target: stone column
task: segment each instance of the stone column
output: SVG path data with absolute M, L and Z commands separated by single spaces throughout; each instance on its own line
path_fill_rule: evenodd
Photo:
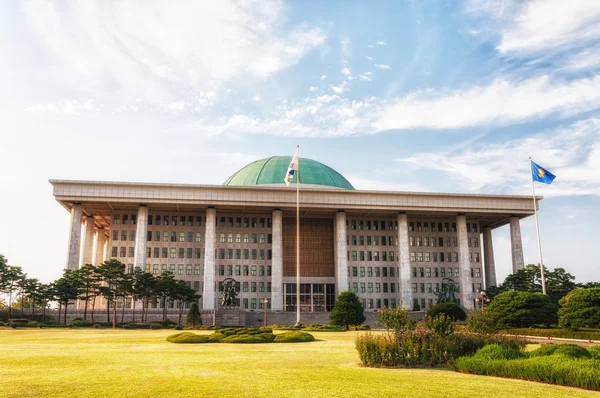
M 205 241 L 204 272 L 203 308 L 204 309 L 215 309 L 216 290 L 215 281 L 215 250 L 216 228 L 216 208 L 208 208 L 206 214 Z
M 520 221 L 518 217 L 514 216 L 510 218 L 510 230 L 511 242 L 512 262 L 513 274 L 519 270 L 524 268 L 524 262 L 522 242 L 521 236 L 520 225 Z
M 85 222 L 85 230 L 83 251 L 82 260 L 80 266 L 87 264 L 93 264 L 93 256 L 94 234 L 94 226 L 95 224 L 93 216 L 87 216 Z
M 95 255 L 93 263 L 95 265 L 99 265 L 105 261 L 105 246 L 107 243 L 107 237 L 104 228 L 100 227 L 96 232 L 96 246 Z
M 485 276 L 485 288 L 492 286 L 496 286 L 496 276 L 494 254 L 493 250 L 492 235 L 492 230 L 488 227 L 483 227 L 483 247 L 484 251 L 483 254 L 485 266 L 484 274 Z
M 282 230 L 282 211 L 278 209 L 272 211 L 272 259 L 271 263 L 272 267 L 271 280 L 271 311 L 283 311 L 283 253 Z
M 397 218 L 398 222 L 398 236 L 399 258 L 399 265 L 400 271 L 398 275 L 399 279 L 400 292 L 402 303 L 402 307 L 411 310 L 412 308 L 412 296 L 411 275 L 410 252 L 407 213 L 400 213 Z
M 70 231 L 69 242 L 69 246 L 67 262 L 67 269 L 71 270 L 75 270 L 79 268 L 81 243 L 81 234 L 82 204 L 76 203 L 72 205 L 71 214 Z
M 135 254 L 134 267 L 138 267 L 142 270 L 145 270 L 145 266 L 147 261 L 146 249 L 147 245 L 147 233 L 148 211 L 148 206 L 141 204 L 138 209 L 137 218 L 136 238 L 135 243 Z
M 335 233 L 334 239 L 335 251 L 335 266 L 336 286 L 338 295 L 342 292 L 348 290 L 348 267 L 347 244 L 347 238 L 346 213 L 340 210 L 336 214 L 334 233 Z
M 473 309 L 473 303 L 474 295 L 472 291 L 471 265 L 469 255 L 468 238 L 466 216 L 464 215 L 458 215 L 456 220 L 457 226 L 457 233 L 459 254 L 460 284 L 460 288 L 461 306 L 468 309 Z

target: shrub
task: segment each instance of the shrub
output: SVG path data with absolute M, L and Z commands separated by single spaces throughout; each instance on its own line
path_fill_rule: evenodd
M 314 336 L 308 333 L 297 331 L 290 331 L 275 336 L 274 342 L 279 343 L 309 342 L 315 340 Z
M 421 309 L 420 305 L 419 304 L 415 302 L 413 306 L 413 309 L 411 310 L 416 311 L 420 311 Z
M 39 322 L 34 321 L 27 323 L 27 327 L 38 327 L 42 324 Z
M 246 344 L 267 343 L 271 343 L 275 339 L 275 335 L 271 333 L 264 333 L 260 334 L 237 334 L 231 335 L 222 339 L 222 343 L 233 343 Z
M 98 329 L 102 328 L 102 325 L 97 323 L 92 326 L 96 329 Z
M 0 326 L 5 326 L 5 323 L 1 321 L 0 322 Z
M 364 315 L 364 310 L 357 295 L 350 291 L 344 291 L 339 295 L 335 301 L 334 306 L 329 316 L 332 325 L 343 326 L 348 330 L 350 325 L 358 325 L 363 323 L 366 319 Z
M 358 331 L 362 331 L 371 330 L 371 327 L 368 325 L 362 324 L 364 325 L 356 325 L 354 326 L 354 330 Z
M 323 325 L 319 324 L 309 324 L 305 326 L 300 330 L 307 331 L 321 331 L 338 332 L 342 332 L 346 331 L 346 328 L 342 326 L 331 325 L 327 324 Z
M 427 317 L 433 318 L 441 314 L 445 314 L 453 321 L 465 321 L 466 317 L 465 311 L 461 307 L 454 303 L 439 303 L 430 308 L 427 312 Z
M 537 349 L 529 353 L 530 357 L 538 357 L 545 356 L 562 355 L 573 358 L 591 358 L 592 356 L 590 352 L 584 348 L 573 344 L 547 344 L 549 345 L 544 345 Z
M 528 356 L 520 351 L 516 349 L 503 346 L 499 344 L 491 344 L 485 346 L 476 352 L 474 356 L 475 358 L 489 360 L 503 360 L 520 359 L 525 358 Z
M 72 325 L 76 327 L 92 327 L 93 325 L 94 324 L 90 321 L 86 321 L 79 319 L 72 321 Z
M 560 327 L 572 329 L 577 329 L 586 327 L 593 328 L 600 328 L 600 288 L 590 288 L 588 289 L 576 289 L 572 291 L 560 300 L 561 307 L 558 313 Z
M 387 329 L 396 331 L 406 329 L 414 329 L 416 325 L 416 320 L 410 317 L 408 309 L 399 308 L 393 309 L 389 308 L 385 308 L 377 311 L 377 322 L 382 325 Z
M 593 346 L 587 348 L 588 352 L 589 352 L 592 359 L 600 360 L 600 346 Z
M 208 336 L 209 341 L 212 342 L 221 342 L 226 336 L 223 334 L 219 332 L 215 332 Z
M 127 330 L 132 329 L 134 329 L 134 327 L 133 327 L 129 324 L 124 324 L 122 327 L 122 328 Z
M 557 307 L 552 302 L 549 296 L 538 293 L 533 293 L 521 291 L 506 291 L 495 296 L 488 307 L 489 314 L 497 320 L 501 324 L 514 327 L 527 327 L 542 324 L 549 326 L 557 323 Z
M 515 328 L 511 329 L 506 329 L 505 332 L 511 334 L 535 336 L 573 339 L 594 340 L 600 340 L 600 330 L 571 330 L 567 329 L 545 328 Z
M 267 327 L 273 330 L 300 330 L 301 328 L 301 327 L 285 325 L 281 325 L 273 324 L 274 325 L 270 325 Z
M 491 334 L 496 334 L 499 330 L 498 324 L 495 318 L 491 314 L 487 313 L 482 313 L 477 311 L 473 311 L 468 315 L 466 325 L 466 329 L 470 332 L 474 333 Z
M 494 359 L 478 353 L 473 356 L 458 358 L 453 365 L 458 371 L 476 374 L 530 380 L 589 389 L 594 390 L 600 390 L 600 365 L 597 360 L 592 359 L 567 357 L 561 354 L 536 356 L 530 353 L 529 358 L 508 358 Z M 554 348 L 554 353 L 559 349 Z
M 162 327 L 164 326 L 160 323 L 151 323 L 150 325 L 150 329 L 152 330 L 156 330 L 164 328 Z
M 426 317 L 425 324 L 427 328 L 437 335 L 444 337 L 454 333 L 455 328 L 450 317 L 443 313 L 442 313 L 434 317 Z
M 177 325 L 173 328 L 176 330 L 182 330 L 185 328 L 181 325 Z
M 208 336 L 204 336 L 189 332 L 183 332 L 174 334 L 167 337 L 166 340 L 172 343 L 183 344 L 194 344 L 205 343 L 209 342 Z

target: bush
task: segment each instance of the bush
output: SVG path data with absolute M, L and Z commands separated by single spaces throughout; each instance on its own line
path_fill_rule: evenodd
M 196 303 L 192 303 L 186 317 L 186 325 L 191 327 L 194 328 L 197 326 L 202 326 L 202 318 L 197 304 Z
M 309 342 L 315 340 L 314 336 L 308 333 L 297 331 L 290 331 L 275 336 L 274 342 L 279 343 Z
M 576 289 L 572 291 L 560 300 L 561 309 L 558 312 L 559 322 L 559 326 L 570 329 L 589 328 L 600 328 L 600 288 L 591 288 L 587 289 Z
M 177 325 L 173 328 L 176 330 L 182 330 L 185 328 L 181 325 Z
M 505 332 L 511 334 L 535 336 L 546 337 L 550 337 L 571 339 L 594 340 L 600 340 L 600 330 L 595 329 L 593 330 L 576 330 L 549 328 L 514 328 L 512 329 L 506 329 Z
M 102 328 L 102 325 L 97 323 L 92 326 L 96 329 L 98 329 Z
M 364 325 L 364 324 L 362 325 L 355 325 L 354 328 L 355 331 L 364 331 L 371 330 L 371 327 L 368 325 Z
M 397 331 L 405 329 L 414 329 L 416 325 L 416 320 L 410 317 L 408 309 L 399 308 L 393 309 L 389 308 L 385 308 L 378 311 L 377 314 L 377 322 L 382 325 L 387 329 Z
M 204 336 L 189 332 L 183 332 L 174 334 L 167 337 L 166 340 L 172 343 L 181 344 L 194 344 L 205 343 L 209 342 L 208 336 Z
M 430 308 L 427 312 L 427 317 L 434 318 L 441 314 L 445 314 L 447 316 L 453 321 L 464 321 L 466 318 L 466 313 L 461 307 L 454 303 L 439 303 Z
M 38 327 L 38 329 L 41 325 L 41 323 L 39 322 L 34 321 L 27 323 L 27 327 Z
M 538 293 L 533 293 L 521 291 L 506 291 L 495 296 L 489 305 L 487 310 L 491 316 L 495 318 L 501 324 L 513 327 L 528 327 L 542 324 L 548 326 L 557 323 L 557 307 L 553 303 L 549 296 Z
M 561 355 L 566 356 L 572 358 L 591 358 L 592 356 L 590 352 L 584 348 L 573 344 L 547 344 L 549 345 L 544 345 L 537 349 L 529 353 L 530 357 L 536 357 L 557 355 Z
M 226 336 L 223 334 L 219 332 L 215 332 L 208 336 L 209 341 L 212 342 L 221 342 Z
M 73 326 L 78 327 L 92 327 L 94 324 L 90 321 L 86 321 L 79 319 L 78 320 L 74 320 L 72 323 Z
M 153 330 L 163 329 L 163 325 L 160 323 L 151 323 L 150 325 L 150 329 Z
M 342 332 L 346 331 L 346 328 L 342 326 L 331 325 L 327 324 L 323 325 L 319 324 L 309 324 L 305 326 L 300 330 L 307 331 L 321 331 L 338 332 Z
M 366 319 L 364 315 L 364 310 L 357 295 L 350 291 L 344 291 L 339 295 L 335 301 L 334 306 L 329 316 L 332 325 L 343 326 L 348 330 L 349 326 L 362 324 Z
M 557 345 L 556 347 L 544 346 L 522 358 L 510 353 L 507 358 L 494 358 L 488 355 L 478 353 L 471 357 L 462 357 L 457 359 L 453 365 L 458 371 L 476 374 L 530 380 L 595 390 L 600 390 L 600 363 L 596 360 L 583 357 L 566 357 L 565 352 L 573 354 L 575 351 L 582 352 L 571 347 L 561 348 Z M 533 354 L 541 350 L 546 354 L 554 352 L 548 355 L 539 355 Z M 492 349 L 490 349 L 486 347 L 479 351 Z M 516 358 L 509 358 L 514 355 Z
M 485 346 L 476 352 L 474 356 L 475 358 L 487 360 L 506 360 L 526 358 L 528 356 L 519 350 L 497 344 L 491 344 Z
M 420 305 L 419 304 L 415 302 L 413 306 L 412 312 L 413 311 L 420 311 L 421 309 Z
M 592 359 L 600 360 L 600 346 L 595 346 L 591 347 L 588 347 L 587 349 Z
M 5 326 L 5 323 L 1 321 L 0 322 L 0 326 Z
M 227 337 L 221 340 L 224 343 L 254 344 L 259 343 L 270 343 L 274 341 L 275 335 L 271 333 L 262 333 L 260 334 L 234 334 Z
M 273 330 L 300 330 L 301 328 L 301 327 L 285 325 L 272 324 L 274 325 L 270 325 L 267 327 Z
M 497 333 L 500 329 L 496 320 L 491 314 L 487 313 L 482 313 L 477 311 L 473 311 L 468 315 L 466 324 L 466 328 L 469 332 L 476 333 L 489 334 L 493 334 Z
M 434 317 L 427 317 L 425 321 L 425 326 L 435 334 L 442 337 L 448 336 L 454 333 L 455 328 L 450 317 L 443 313 L 442 313 Z

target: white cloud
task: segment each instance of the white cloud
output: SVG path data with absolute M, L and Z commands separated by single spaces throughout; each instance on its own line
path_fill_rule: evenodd
M 576 54 L 567 60 L 563 69 L 570 71 L 593 70 L 600 68 L 600 46 L 596 46 L 589 49 L 580 52 Z
M 311 86 L 309 89 L 310 92 L 314 92 L 318 90 L 318 87 L 314 86 Z
M 434 153 L 421 153 L 399 160 L 418 169 L 433 169 L 450 179 L 450 183 L 456 183 L 461 191 L 527 194 L 531 189 L 530 171 L 528 157 L 532 156 L 534 161 L 553 172 L 557 177 L 552 185 L 537 184 L 536 193 L 548 196 L 587 195 L 600 195 L 600 119 L 590 118 L 566 127 L 560 127 L 553 130 L 545 131 L 532 136 L 509 141 L 505 143 L 469 143 L 447 151 Z
M 183 111 L 185 108 L 185 102 L 181 101 L 176 101 L 178 102 L 173 102 L 168 105 L 169 109 L 173 110 L 174 111 Z
M 349 69 L 345 67 L 346 68 L 343 68 L 340 72 L 345 75 L 349 75 L 351 73 L 350 69 Z
M 372 78 L 370 77 L 366 74 L 362 74 L 358 76 L 359 80 L 364 81 L 372 81 Z
M 349 89 L 349 84 L 347 81 L 343 81 L 343 82 L 336 86 L 334 85 L 330 85 L 330 88 L 337 94 L 341 94 L 345 92 Z
M 322 75 L 320 79 L 323 80 L 325 80 L 327 77 L 327 75 Z
M 59 3 L 48 1 L 26 2 L 22 9 L 31 29 L 54 59 L 49 64 L 59 66 L 48 69 L 48 78 L 86 92 L 95 92 L 101 88 L 109 87 L 121 90 L 135 98 L 140 97 L 162 100 L 174 96 L 174 92 L 203 89 L 217 90 L 227 82 L 236 82 L 240 79 L 264 79 L 295 64 L 313 49 L 325 41 L 323 30 L 305 24 L 291 27 L 285 27 L 285 8 L 281 2 L 238 2 L 226 0 L 217 2 L 87 2 Z
M 252 97 L 252 101 L 255 102 L 260 102 L 261 100 L 261 96 L 257 95 L 256 95 Z
M 386 44 L 386 42 L 384 41 L 377 41 L 375 44 L 379 46 L 385 46 Z
M 392 68 L 388 65 L 384 64 L 375 64 L 374 67 L 381 69 L 388 70 Z
M 365 57 L 367 60 L 373 60 L 373 58 L 369 56 Z
M 352 50 L 351 41 L 347 38 L 345 38 L 340 41 L 341 49 L 341 55 L 344 60 L 349 58 L 352 54 Z
M 77 115 L 85 112 L 98 111 L 105 107 L 102 105 L 96 106 L 93 101 L 89 99 L 83 101 L 81 100 L 70 99 L 66 100 L 60 101 L 54 103 L 38 104 L 30 106 L 26 109 L 28 112 L 37 113 L 51 113 L 69 115 Z
M 555 112 L 561 116 L 572 115 L 599 108 L 600 98 L 600 74 L 593 77 L 575 80 L 554 82 L 546 75 L 520 82 L 511 82 L 501 79 L 497 79 L 487 86 L 477 86 L 461 91 L 439 94 L 432 91 L 417 92 L 390 102 L 382 107 L 378 120 L 374 125 L 375 130 L 405 129 L 422 127 L 439 128 L 458 128 L 486 124 L 497 124 L 504 125 L 533 118 L 538 118 Z

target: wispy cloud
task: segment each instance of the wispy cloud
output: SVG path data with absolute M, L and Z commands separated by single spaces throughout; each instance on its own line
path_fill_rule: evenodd
M 541 185 L 537 190 L 542 194 L 549 196 L 588 195 L 600 195 L 600 119 L 591 118 L 566 127 L 562 127 L 503 143 L 488 143 L 476 142 L 438 153 L 420 153 L 398 160 L 417 169 L 431 169 L 443 174 L 462 191 L 498 193 L 512 193 L 527 194 L 530 189 L 530 173 L 528 157 L 532 156 L 536 162 L 551 170 L 558 177 L 550 187 Z
M 373 66 L 380 69 L 388 70 L 391 69 L 391 66 L 386 64 L 376 64 L 374 65 Z
M 349 75 L 351 73 L 350 69 L 345 67 L 346 68 L 343 68 L 340 72 L 345 75 Z
M 104 107 L 104 105 L 95 105 L 93 100 L 83 100 L 69 99 L 56 102 L 42 104 L 38 104 L 30 106 L 26 109 L 28 112 L 37 113 L 51 113 L 67 115 L 77 115 L 86 112 L 101 111 Z

